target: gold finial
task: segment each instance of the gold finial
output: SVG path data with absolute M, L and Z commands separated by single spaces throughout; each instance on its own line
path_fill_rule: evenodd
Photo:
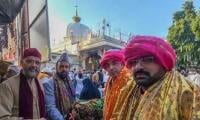
M 75 6 L 76 10 L 76 14 L 73 18 L 73 19 L 76 23 L 80 22 L 81 19 L 78 15 L 78 8 L 77 10 L 78 6 L 77 5 Z

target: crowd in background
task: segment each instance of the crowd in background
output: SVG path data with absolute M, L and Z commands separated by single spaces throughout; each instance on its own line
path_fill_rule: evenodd
M 74 86 L 76 89 L 76 98 L 77 100 L 82 99 L 86 99 L 86 100 L 94 98 L 103 98 L 104 94 L 103 90 L 104 90 L 106 82 L 107 82 L 109 76 L 108 75 L 105 70 L 100 69 L 98 70 L 90 71 L 92 70 L 86 70 L 81 68 L 77 70 L 75 68 L 71 70 L 70 69 L 69 74 L 70 80 L 72 81 Z M 45 66 L 45 67 L 41 69 L 41 71 L 38 76 L 38 79 L 44 82 L 47 80 L 52 78 L 55 73 L 55 72 L 52 67 L 48 66 Z M 6 80 L 7 78 L 11 77 L 20 73 L 20 67 L 16 65 L 12 65 L 11 63 L 8 68 L 6 74 L 4 74 L 1 78 L 0 82 L 2 82 Z M 89 93 L 86 91 L 94 91 L 92 90 L 97 89 L 97 92 L 92 94 L 92 95 L 88 95 L 85 93 Z M 86 98 L 89 97 L 90 96 L 90 98 Z
M 29 48 L 24 51 L 22 59 L 21 66 L 9 65 L 5 74 L 1 77 L 0 90 L 0 119 L 3 118 L 9 119 L 13 118 L 36 119 L 45 120 L 46 118 L 54 120 L 103 120 L 101 119 L 107 120 L 114 119 L 121 120 L 125 119 L 129 120 L 137 117 L 137 115 L 145 119 L 150 120 L 159 116 L 163 119 L 168 117 L 173 119 L 178 117 L 183 118 L 200 118 L 197 113 L 200 111 L 198 104 L 200 95 L 200 80 L 199 67 L 196 65 L 191 65 L 184 69 L 177 69 L 175 65 L 176 61 L 176 54 L 172 47 L 161 38 L 150 36 L 136 36 L 130 41 L 129 46 L 121 50 L 113 49 L 109 50 L 104 53 L 100 62 L 101 69 L 93 71 L 82 69 L 83 68 L 75 69 L 70 67 L 69 57 L 67 53 L 63 53 L 57 61 L 54 68 L 46 66 L 40 70 L 41 64 L 41 53 L 35 48 Z M 155 114 L 155 111 L 160 109 L 169 109 Z M 155 49 L 146 50 L 149 46 Z M 192 117 L 186 110 L 191 112 L 193 115 Z M 148 114 L 150 109 L 153 114 Z M 164 46 L 167 51 L 163 50 Z M 176 110 L 180 108 L 180 112 Z M 165 94 L 164 99 L 162 94 Z M 178 113 L 175 115 L 171 113 Z

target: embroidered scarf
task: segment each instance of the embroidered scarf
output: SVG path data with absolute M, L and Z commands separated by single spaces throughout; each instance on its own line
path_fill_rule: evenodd
M 57 107 L 62 115 L 63 115 L 65 119 L 68 117 L 68 113 L 69 114 L 72 107 L 72 105 L 75 100 L 75 96 L 74 89 L 73 90 L 71 83 L 70 85 L 71 79 L 70 81 L 69 77 L 64 80 L 60 79 L 57 75 L 55 75 L 54 80 L 55 80 L 54 82 L 56 102 Z
M 200 88 L 197 86 L 185 80 L 185 78 L 177 72 L 173 70 L 167 73 L 166 74 L 164 80 L 160 81 L 159 81 L 146 90 L 144 94 L 140 93 L 138 85 L 130 84 L 120 93 L 118 103 L 122 103 L 120 104 L 122 105 L 118 104 L 118 107 L 115 107 L 116 112 L 113 115 L 111 120 L 166 120 L 193 120 L 200 119 L 200 109 L 199 105 L 200 101 Z
M 19 117 L 23 117 L 25 119 L 33 119 L 33 94 L 26 78 L 23 74 L 21 70 L 20 75 L 20 80 L 19 97 Z M 44 95 L 39 83 L 37 79 L 34 79 L 37 89 L 38 93 L 39 110 L 40 112 L 40 118 L 44 118 L 45 116 L 45 108 Z

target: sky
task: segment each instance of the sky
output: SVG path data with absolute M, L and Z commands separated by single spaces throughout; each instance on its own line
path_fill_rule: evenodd
M 99 28 L 100 24 L 104 18 L 108 21 L 111 27 L 111 34 L 117 34 L 121 32 L 127 35 L 131 33 L 134 35 L 154 35 L 162 37 L 166 37 L 167 35 L 168 29 L 172 23 L 172 18 L 174 13 L 179 10 L 182 10 L 182 7 L 185 0 L 48 0 L 49 17 L 50 27 L 50 32 L 51 44 L 57 43 L 57 42 L 61 41 L 66 34 L 66 29 L 68 24 L 73 22 L 72 18 L 75 14 L 75 6 L 78 5 L 78 13 L 81 18 L 81 23 L 86 25 L 90 28 L 95 31 Z M 195 9 L 200 10 L 200 0 L 194 0 Z

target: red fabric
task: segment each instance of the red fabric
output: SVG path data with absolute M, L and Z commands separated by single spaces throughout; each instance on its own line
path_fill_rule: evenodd
M 124 51 L 122 50 L 110 50 L 106 51 L 103 55 L 103 56 L 100 62 L 101 67 L 105 68 L 104 67 L 104 65 L 110 60 L 120 61 L 121 62 L 125 64 L 124 57 Z
M 23 59 L 29 56 L 32 56 L 37 57 L 41 59 L 41 53 L 35 48 L 29 48 L 25 50 L 23 54 Z
M 125 60 L 128 68 L 129 67 L 131 66 L 129 64 L 131 60 L 139 58 L 144 56 L 151 55 L 155 57 L 158 63 L 159 64 L 163 66 L 167 71 L 169 71 L 175 66 L 176 60 L 176 54 L 174 50 L 170 44 L 165 40 L 164 39 L 152 36 L 136 36 L 132 38 L 128 44 L 125 49 Z
M 23 74 L 21 70 L 20 75 L 20 80 L 19 97 L 19 117 L 23 117 L 25 119 L 33 119 L 33 95 L 31 90 L 28 84 L 27 80 Z M 40 109 L 40 118 L 44 118 L 46 117 L 45 112 L 45 108 L 44 95 L 42 90 L 37 79 L 35 79 L 36 86 L 38 91 L 39 111 Z

